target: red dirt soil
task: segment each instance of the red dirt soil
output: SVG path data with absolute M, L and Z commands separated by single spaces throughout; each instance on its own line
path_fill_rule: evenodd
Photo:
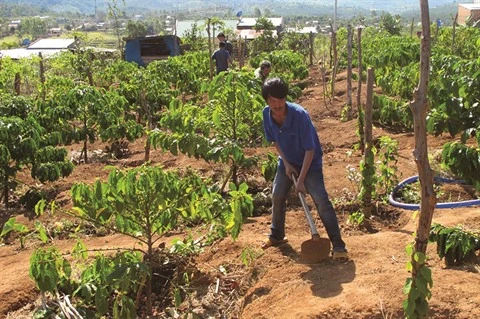
M 317 70 L 313 68 L 309 80 L 309 85 L 298 102 L 308 110 L 316 126 L 325 151 L 324 162 L 325 181 L 330 196 L 336 207 L 350 259 L 345 262 L 337 262 L 329 259 L 318 264 L 302 264 L 299 259 L 301 243 L 310 238 L 308 225 L 300 205 L 289 205 L 286 222 L 287 244 L 262 251 L 259 246 L 268 233 L 270 216 L 266 213 L 248 219 L 237 241 L 227 238 L 212 246 L 195 258 L 196 266 L 211 279 L 192 286 L 199 290 L 215 290 L 217 280 L 220 288 L 211 304 L 230 298 L 229 292 L 236 290 L 235 298 L 230 299 L 231 312 L 228 318 L 254 319 L 269 318 L 301 319 L 316 318 L 330 318 L 343 319 L 402 318 L 403 286 L 409 274 L 405 269 L 407 258 L 404 247 L 412 240 L 418 219 L 413 212 L 383 205 L 384 216 L 373 216 L 373 232 L 361 231 L 347 223 L 348 214 L 358 209 L 341 203 L 357 192 L 357 186 L 347 179 L 347 164 L 359 170 L 361 154 L 351 148 L 357 141 L 355 120 L 340 122 L 341 110 L 346 101 L 346 89 L 345 74 L 340 74 L 336 86 L 337 96 L 325 106 L 321 79 Z M 429 244 L 428 265 L 432 268 L 434 285 L 430 302 L 430 318 L 460 319 L 480 318 L 479 265 L 474 263 L 464 266 L 447 268 L 436 254 L 436 244 Z M 29 259 L 36 245 L 27 243 L 26 250 L 19 250 L 18 242 L 0 247 L 0 318 L 26 318 L 38 293 L 28 275 Z M 400 180 L 418 174 L 413 157 L 414 134 L 390 132 L 376 126 L 373 133 L 375 138 L 386 134 L 399 141 L 398 171 Z M 108 174 L 102 162 L 77 166 L 71 176 L 50 186 L 57 186 L 57 199 L 69 205 L 68 189 L 73 182 L 81 181 L 91 182 L 98 178 L 105 179 Z M 472 229 L 480 229 L 480 211 L 479 207 L 435 210 L 433 221 L 447 226 L 464 225 Z M 190 166 L 209 176 L 217 174 L 222 169 L 194 159 L 153 151 L 151 157 L 154 166 L 160 164 L 167 168 Z M 127 247 L 133 245 L 132 241 L 119 235 L 86 238 L 88 248 L 105 247 Z M 255 275 L 241 280 L 228 272 L 242 268 L 241 253 L 245 248 L 255 252 L 258 256 L 248 270 L 243 270 L 242 275 L 254 268 Z M 120 167 L 138 166 L 143 158 L 143 140 L 130 145 L 132 154 L 129 158 L 111 162 Z M 450 137 L 434 137 L 428 136 L 429 154 L 436 154 Z M 200 318 L 207 318 L 206 301 L 199 301 L 188 306 L 200 309 L 196 311 Z M 63 250 L 71 249 L 74 240 L 55 240 L 54 244 Z M 265 184 L 259 172 L 253 172 L 245 179 Z M 325 230 L 312 209 L 320 234 L 325 237 Z M 32 184 L 26 172 L 18 177 Z M 357 83 L 353 82 L 353 96 L 355 101 Z M 91 146 L 92 150 L 105 146 L 98 143 Z M 267 149 L 256 149 L 251 152 L 266 153 Z M 81 145 L 73 145 L 70 150 L 79 150 Z M 227 275 L 222 269 L 227 268 Z

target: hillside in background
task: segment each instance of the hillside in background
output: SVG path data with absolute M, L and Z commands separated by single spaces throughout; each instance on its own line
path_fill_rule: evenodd
M 217 5 L 226 16 L 234 16 L 237 12 L 242 11 L 244 15 L 252 15 L 255 9 L 267 10 L 273 14 L 286 16 L 299 15 L 319 15 L 332 14 L 334 10 L 334 0 L 306 0 L 302 1 L 288 0 L 269 0 L 265 1 L 257 0 L 232 1 L 228 0 L 147 0 L 140 1 L 132 0 L 125 0 L 125 7 L 122 0 L 117 0 L 118 8 L 125 8 L 126 14 L 132 14 L 162 12 L 168 13 L 175 12 L 200 12 L 206 8 L 211 9 Z M 60 12 L 64 13 L 94 15 L 96 11 L 107 11 L 107 0 L 88 0 L 84 1 L 68 0 L 3 0 L 0 7 L 3 16 L 27 15 Z M 365 15 L 372 11 L 385 11 L 395 14 L 413 10 L 418 10 L 419 6 L 418 0 L 389 1 L 375 0 L 358 0 L 354 2 L 339 0 L 338 5 L 338 11 L 339 17 L 347 17 L 361 14 Z M 470 3 L 474 1 L 432 0 L 429 2 L 431 9 L 444 6 L 454 6 L 458 3 Z

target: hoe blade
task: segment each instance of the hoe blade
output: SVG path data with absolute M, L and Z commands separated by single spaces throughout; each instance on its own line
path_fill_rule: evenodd
M 325 238 L 321 238 L 317 235 L 313 235 L 311 239 L 306 241 L 301 244 L 301 260 L 305 263 L 319 263 L 330 255 L 331 245 L 329 240 Z

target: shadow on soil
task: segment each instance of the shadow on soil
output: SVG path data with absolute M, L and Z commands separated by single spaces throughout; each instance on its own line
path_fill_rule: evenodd
M 352 260 L 344 261 L 340 262 L 327 259 L 317 264 L 308 264 L 310 270 L 301 274 L 301 278 L 305 281 L 311 284 L 310 288 L 313 295 L 323 298 L 333 297 L 340 294 L 343 290 L 342 285 L 350 282 L 354 280 L 356 273 L 356 263 Z M 282 254 L 299 263 L 303 263 L 301 257 L 290 244 L 286 243 L 278 247 Z
M 310 265 L 311 269 L 301 275 L 301 278 L 311 284 L 310 288 L 314 296 L 325 298 L 333 297 L 340 294 L 343 290 L 342 284 L 351 282 L 355 278 L 356 272 L 356 266 L 354 260 L 349 260 L 345 262 L 339 262 L 329 260 L 315 265 Z

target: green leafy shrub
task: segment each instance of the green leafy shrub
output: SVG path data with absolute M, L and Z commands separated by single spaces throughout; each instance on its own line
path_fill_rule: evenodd
M 475 255 L 475 250 L 480 249 L 480 234 L 466 231 L 461 226 L 451 227 L 446 227 L 439 224 L 435 224 L 430 228 L 429 242 L 437 242 L 437 253 L 440 258 L 444 258 L 447 266 L 457 265 L 471 258 Z

